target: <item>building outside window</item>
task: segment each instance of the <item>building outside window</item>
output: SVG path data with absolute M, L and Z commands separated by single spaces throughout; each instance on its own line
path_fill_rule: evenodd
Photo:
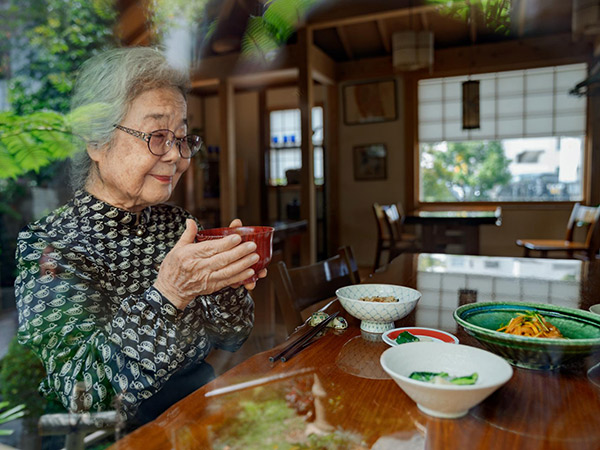
M 588 75 L 586 63 L 544 68 L 421 80 L 419 84 L 419 201 L 424 202 L 477 202 L 580 201 L 583 195 L 584 149 L 586 126 L 586 98 L 569 95 L 569 90 Z M 462 130 L 462 83 L 469 79 L 480 80 L 480 129 Z

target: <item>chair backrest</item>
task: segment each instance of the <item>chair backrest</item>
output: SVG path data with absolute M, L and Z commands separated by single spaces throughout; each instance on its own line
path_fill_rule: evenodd
M 385 211 L 385 207 L 375 202 L 372 206 L 377 225 L 378 239 L 385 241 L 390 241 L 392 238 L 389 225 L 387 216 Z
M 353 258 L 351 249 L 346 247 L 334 256 L 325 260 L 309 265 L 295 268 L 288 268 L 284 262 L 280 261 L 275 267 L 274 276 L 276 297 L 282 313 L 287 332 L 291 334 L 303 321 L 301 312 L 310 306 L 334 296 L 337 289 L 344 286 L 359 283 L 359 280 L 352 268 L 353 264 L 358 272 L 355 260 L 348 263 L 348 259 Z
M 402 239 L 403 226 L 402 221 L 402 217 L 398 209 L 396 204 L 391 204 L 383 206 L 387 219 L 387 225 L 390 233 L 392 237 L 395 241 L 401 241 Z
M 597 254 L 600 247 L 600 207 L 584 206 L 579 203 L 575 203 L 568 222 L 567 227 L 565 240 L 570 241 L 574 240 L 575 231 L 577 227 L 586 228 L 585 235 L 585 242 L 587 257 L 592 258 Z

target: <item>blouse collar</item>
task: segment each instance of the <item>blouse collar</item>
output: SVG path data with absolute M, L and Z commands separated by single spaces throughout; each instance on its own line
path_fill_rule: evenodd
M 143 209 L 139 215 L 124 209 L 119 208 L 101 200 L 84 190 L 79 190 L 75 192 L 73 202 L 77 216 L 83 217 L 98 218 L 103 217 L 109 220 L 113 220 L 121 224 L 133 226 L 148 223 L 151 212 L 151 207 L 149 206 Z

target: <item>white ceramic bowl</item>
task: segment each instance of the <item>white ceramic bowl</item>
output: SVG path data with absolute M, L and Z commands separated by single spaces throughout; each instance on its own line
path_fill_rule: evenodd
M 592 312 L 600 315 L 600 303 L 598 304 L 593 305 L 588 309 Z
M 381 284 L 357 284 L 337 289 L 336 295 L 346 311 L 354 317 L 361 320 L 361 330 L 372 333 L 381 333 L 394 328 L 394 322 L 408 315 L 415 307 L 422 294 L 418 291 L 404 286 Z M 363 301 L 359 299 L 367 297 L 385 297 L 392 296 L 400 301 L 389 303 Z
M 387 349 L 381 356 L 380 361 L 383 368 L 412 400 L 416 402 L 419 409 L 429 415 L 442 418 L 457 418 L 466 415 L 470 409 L 484 400 L 512 377 L 513 369 L 504 359 L 490 352 L 477 348 L 460 344 L 453 345 L 437 342 L 415 342 L 401 345 Z M 452 376 L 468 376 L 474 372 L 478 372 L 478 381 L 473 385 L 440 385 L 409 379 L 410 374 L 415 371 L 446 372 Z

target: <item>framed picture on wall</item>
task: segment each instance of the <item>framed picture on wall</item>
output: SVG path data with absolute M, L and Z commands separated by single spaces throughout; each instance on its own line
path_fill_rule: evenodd
M 354 179 L 359 181 L 366 180 L 381 180 L 387 178 L 387 152 L 385 144 L 368 144 L 354 147 L 353 151 L 354 173 Z
M 394 79 L 380 81 L 345 85 L 343 88 L 344 122 L 348 125 L 366 124 L 396 120 L 397 116 L 396 95 L 396 84 Z

